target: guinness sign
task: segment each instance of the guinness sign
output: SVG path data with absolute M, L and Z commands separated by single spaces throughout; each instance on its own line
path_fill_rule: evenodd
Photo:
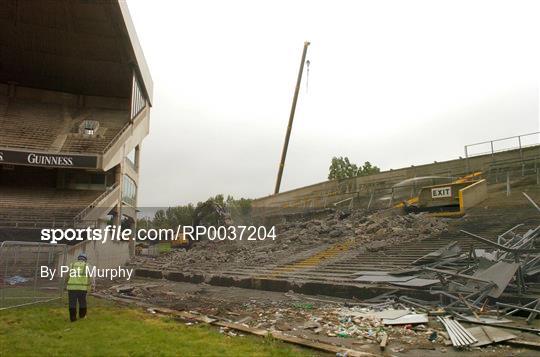
M 34 166 L 53 167 L 76 168 L 97 168 L 97 156 L 81 155 L 73 155 L 53 154 L 33 152 L 20 151 L 4 150 L 0 149 L 0 163 L 26 165 Z

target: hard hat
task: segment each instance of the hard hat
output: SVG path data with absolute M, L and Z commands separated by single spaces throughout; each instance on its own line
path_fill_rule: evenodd
M 87 260 L 87 256 L 86 253 L 83 252 L 78 255 L 78 260 L 82 260 L 86 261 Z

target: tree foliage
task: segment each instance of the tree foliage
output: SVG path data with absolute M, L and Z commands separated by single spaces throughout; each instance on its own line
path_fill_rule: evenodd
M 348 158 L 349 157 L 333 157 L 329 168 L 329 172 L 328 179 L 332 180 L 337 179 L 339 180 L 349 178 L 360 176 L 365 176 L 380 172 L 380 169 L 376 166 L 372 165 L 369 161 L 366 161 L 363 166 L 357 166 L 356 164 L 352 164 Z
M 207 201 L 197 202 L 197 205 L 190 204 L 171 207 L 165 209 L 161 209 L 155 212 L 154 217 L 143 217 L 138 220 L 138 227 L 146 229 L 153 228 L 171 228 L 175 229 L 178 225 L 184 226 L 188 226 L 192 225 L 195 218 L 196 209 L 202 206 Z M 250 222 L 251 210 L 251 204 L 252 200 L 243 198 L 237 199 L 230 195 L 226 197 L 221 194 L 209 198 L 229 211 L 231 217 L 236 224 L 247 224 Z M 211 212 L 204 217 L 204 224 L 209 225 L 217 225 L 218 219 L 216 212 Z

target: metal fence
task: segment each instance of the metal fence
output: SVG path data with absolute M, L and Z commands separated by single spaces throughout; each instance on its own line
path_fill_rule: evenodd
M 63 244 L 52 244 L 35 242 L 5 241 L 0 244 L 0 310 L 49 301 L 62 298 L 64 283 L 64 278 L 60 277 L 59 267 L 65 265 L 67 246 Z M 51 269 L 56 269 L 56 274 L 51 277 Z M 50 272 L 46 276 L 45 271 Z
M 331 208 L 339 208 L 384 209 L 417 196 L 421 188 L 425 186 L 452 182 L 460 177 L 446 176 L 430 176 L 413 178 L 396 183 L 375 184 L 343 189 L 338 192 L 315 194 L 297 200 L 293 202 L 288 202 L 279 207 L 266 207 L 258 208 L 252 211 L 253 217 L 260 219 L 267 217 L 280 217 L 289 215 L 308 214 L 320 210 Z M 540 159 L 535 158 L 526 160 L 503 161 L 495 162 L 476 179 L 485 178 L 490 185 L 495 185 L 490 188 L 491 192 L 505 192 L 508 197 L 513 190 L 522 186 L 533 185 L 540 185 Z
M 540 132 L 531 133 L 504 138 L 471 144 L 465 145 L 464 150 L 466 159 L 475 156 L 490 154 L 493 155 L 499 152 L 517 149 L 521 150 L 527 147 L 534 146 L 540 144 Z

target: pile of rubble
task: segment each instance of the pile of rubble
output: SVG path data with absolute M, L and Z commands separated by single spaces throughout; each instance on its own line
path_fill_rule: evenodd
M 375 251 L 394 244 L 424 239 L 430 236 L 436 235 L 447 229 L 447 224 L 442 220 L 423 214 L 415 214 L 401 215 L 392 210 L 379 211 L 371 214 L 361 210 L 350 213 L 335 212 L 320 219 L 312 219 L 295 222 L 287 222 L 276 225 L 276 238 L 255 241 L 239 240 L 210 241 L 206 240 L 197 241 L 189 251 L 177 250 L 155 257 L 136 257 L 133 263 L 136 265 L 150 262 L 164 269 L 172 267 L 186 271 L 203 268 L 223 268 L 251 266 L 260 266 L 264 264 L 284 264 L 317 252 L 333 244 L 349 240 L 354 240 L 359 250 Z
M 331 300 L 295 294 L 209 286 L 205 284 L 194 285 L 200 290 L 179 296 L 171 282 L 147 283 L 137 286 L 111 288 L 103 295 L 156 306 L 167 306 L 173 309 L 167 311 L 190 321 L 209 323 L 219 326 L 221 332 L 234 336 L 243 333 L 274 337 L 340 354 L 332 346 L 354 351 L 370 351 L 387 348 L 395 353 L 421 349 L 436 350 L 441 354 L 452 346 L 458 350 L 481 349 L 495 351 L 513 346 L 540 349 L 540 329 L 536 327 L 540 311 L 540 284 L 540 225 L 531 227 L 520 224 L 509 229 L 494 240 L 461 230 L 461 234 L 472 238 L 465 243 L 454 241 L 417 259 L 409 267 L 388 271 L 375 270 L 357 271 L 350 276 L 361 285 L 383 283 L 385 293 L 369 299 Z M 282 223 L 278 227 L 278 238 L 274 241 L 255 242 L 200 242 L 189 252 L 179 251 L 153 259 L 162 267 L 212 266 L 222 268 L 230 264 L 249 265 L 275 263 L 281 259 L 294 259 L 315 246 L 323 247 L 345 240 L 358 241 L 357 249 L 376 250 L 392 244 L 420 240 L 448 229 L 445 222 L 423 214 L 400 216 L 389 210 L 368 215 L 360 211 L 349 214 L 338 212 L 321 219 Z M 241 290 L 249 291 L 249 296 L 259 294 L 259 299 L 241 299 Z M 204 292 L 222 288 L 210 298 Z M 527 196 L 533 205 L 540 211 L 540 207 Z
M 540 276 L 540 225 L 529 229 L 523 224 L 518 224 L 497 237 L 496 241 L 462 230 L 461 233 L 490 248 L 476 249 L 474 244 L 464 248 L 455 241 L 416 260 L 415 265 L 401 271 L 363 271 L 356 273 L 355 281 L 364 283 L 385 284 L 410 288 L 425 288 L 438 300 L 432 301 L 420 300 L 406 296 L 407 292 L 402 291 L 398 299 L 401 303 L 426 312 L 441 308 L 448 317 L 439 318 L 439 322 L 444 326 L 454 347 L 478 346 L 506 340 L 516 341 L 516 336 L 502 329 L 529 332 L 540 335 L 540 329 L 524 325 L 514 326 L 504 324 L 511 322 L 508 317 L 518 314 L 523 316 L 527 325 L 532 325 L 540 314 L 540 290 L 536 279 Z M 478 324 L 482 327 L 466 329 L 459 322 Z M 526 195 L 532 205 L 540 211 L 540 207 Z M 495 317 L 485 316 L 489 314 L 496 315 Z M 540 347 L 536 341 L 535 348 Z
M 462 313 L 451 318 L 452 310 L 437 302 L 431 302 L 418 308 L 412 303 L 415 299 L 403 299 L 397 295 L 388 293 L 366 300 L 348 300 L 335 298 L 307 296 L 290 291 L 285 293 L 256 291 L 236 288 L 217 287 L 200 284 L 140 281 L 125 285 L 113 286 L 100 292 L 98 296 L 137 303 L 153 313 L 173 314 L 188 324 L 203 323 L 216 325 L 221 333 L 234 337 L 247 333 L 277 336 L 289 342 L 300 342 L 304 345 L 324 349 L 334 346 L 348 350 L 350 356 L 364 355 L 386 349 L 394 353 L 428 350 L 444 353 L 453 346 L 463 350 L 479 349 L 506 354 L 510 346 L 538 348 L 538 329 L 525 327 L 519 323 L 521 319 L 507 316 L 497 316 L 497 311 L 487 308 L 479 314 Z M 350 351 L 362 351 L 357 354 Z M 470 339 L 465 342 L 465 335 Z

